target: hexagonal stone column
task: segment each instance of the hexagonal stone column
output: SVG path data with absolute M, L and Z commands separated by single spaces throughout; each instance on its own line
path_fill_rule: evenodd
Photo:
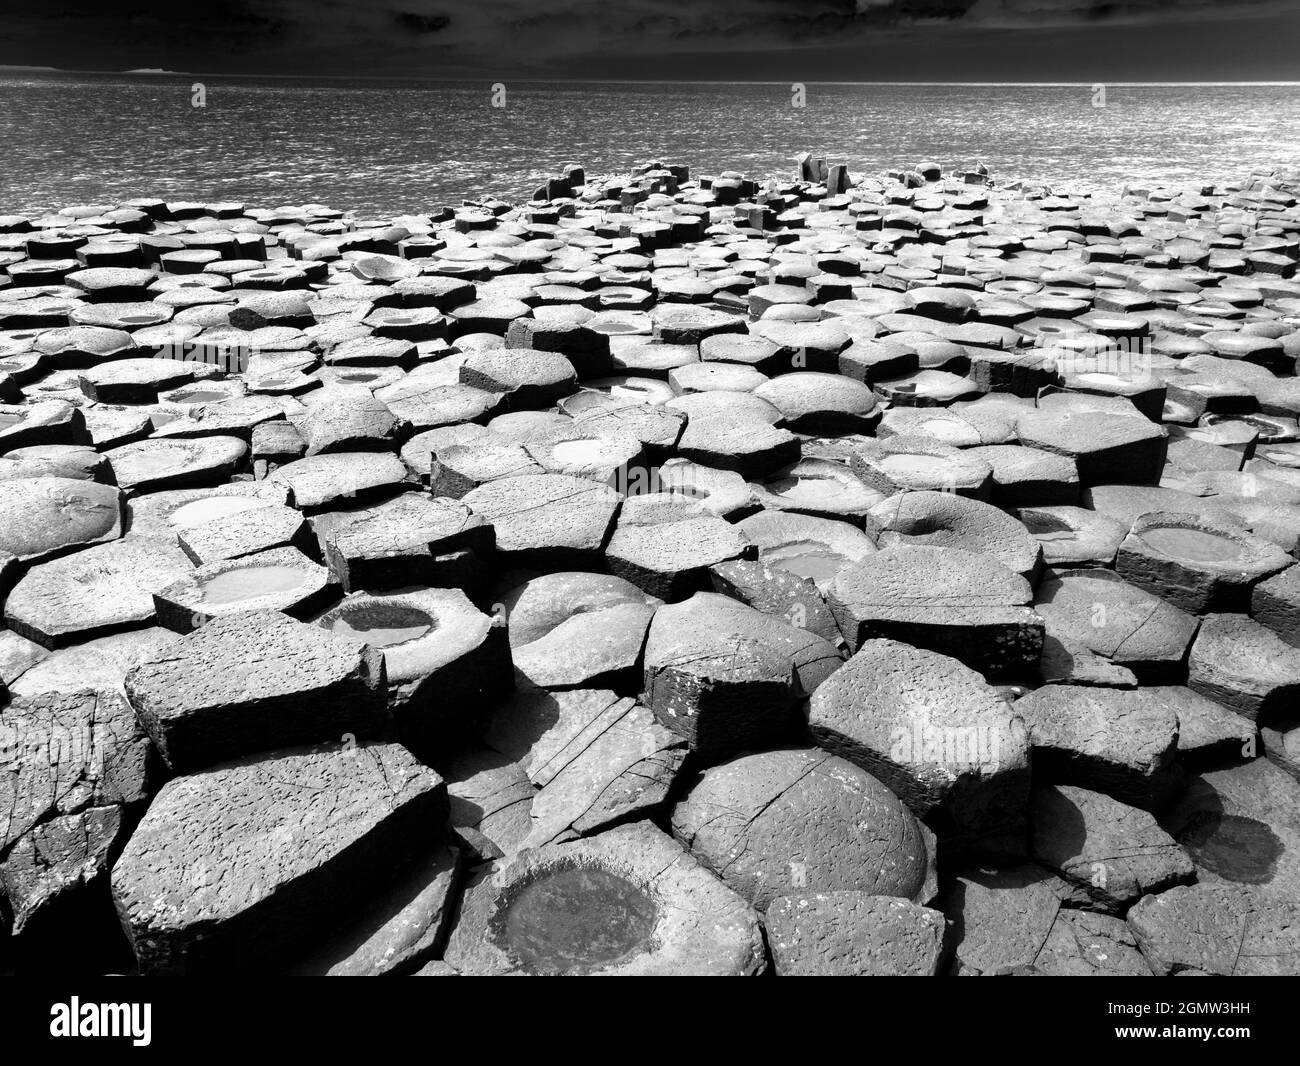
M 381 729 L 386 714 L 384 669 L 380 653 L 357 640 L 327 634 L 275 611 L 256 611 L 215 620 L 132 668 L 124 681 L 129 700 L 169 766 L 181 772 L 190 772 L 240 755 L 303 743 L 373 736 Z
M 439 842 L 447 816 L 446 788 L 440 778 L 395 744 L 332 745 L 284 750 L 229 763 L 206 772 L 174 779 L 158 794 L 112 871 L 114 901 L 143 974 L 247 973 L 250 966 L 282 967 L 349 918 L 378 886 L 397 877 Z

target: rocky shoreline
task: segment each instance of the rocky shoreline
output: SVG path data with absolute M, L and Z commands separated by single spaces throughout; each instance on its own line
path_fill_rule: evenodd
M 1300 500 L 1300 174 L 1276 173 L 1222 186 L 1127 188 L 1103 200 L 925 164 L 868 179 L 806 154 L 786 179 L 655 164 L 598 179 L 567 165 L 526 204 L 485 201 L 414 216 L 366 220 L 326 207 L 131 200 L 0 219 L 0 970 L 20 973 L 1272 975 L 1300 973 Z

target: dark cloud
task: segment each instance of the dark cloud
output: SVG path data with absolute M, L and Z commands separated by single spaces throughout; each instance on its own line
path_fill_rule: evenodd
M 154 67 L 210 72 L 527 76 L 738 77 L 946 80 L 1012 80 L 1045 77 L 1087 79 L 1094 71 L 1141 81 L 1155 77 L 1273 79 L 1298 77 L 1293 43 L 1300 21 L 1294 0 L 549 0 L 213 0 L 196 5 L 166 0 L 40 0 L 0 17 L 0 63 L 44 64 L 87 69 Z M 1056 52 L 1050 63 L 1039 62 L 1044 49 Z
M 427 15 L 404 11 L 396 14 L 394 20 L 400 28 L 414 33 L 423 34 L 440 32 L 448 27 L 451 21 L 450 17 L 445 15 Z

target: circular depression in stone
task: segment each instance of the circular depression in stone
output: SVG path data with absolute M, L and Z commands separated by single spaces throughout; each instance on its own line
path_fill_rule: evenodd
M 897 454 L 887 456 L 878 463 L 883 472 L 892 478 L 927 479 L 942 480 L 951 467 L 951 460 L 946 458 L 919 454 Z
M 291 566 L 275 565 L 255 565 L 224 571 L 198 583 L 198 587 L 203 605 L 220 606 L 252 600 L 301 588 L 308 575 L 302 570 Z
M 637 332 L 642 328 L 635 323 L 623 321 L 608 321 L 599 323 L 592 328 L 597 332 L 608 334 L 614 334 L 633 333 Z
M 214 390 L 194 390 L 174 395 L 171 398 L 173 402 L 192 404 L 226 401 L 232 397 L 229 392 Z
M 325 620 L 324 624 L 333 634 L 358 639 L 376 648 L 390 647 L 423 637 L 437 627 L 437 621 L 425 611 L 405 604 L 366 603 L 343 607 Z
M 569 865 L 541 870 L 513 890 L 494 920 L 494 940 L 528 973 L 547 975 L 590 972 L 616 965 L 651 948 L 659 910 L 645 887 L 619 874 L 597 866 Z
M 551 453 L 556 462 L 566 465 L 575 465 L 596 464 L 608 461 L 612 458 L 616 458 L 620 449 L 608 440 L 597 438 L 583 438 L 559 442 L 552 446 Z
M 797 541 L 778 546 L 763 552 L 763 560 L 769 564 L 815 582 L 831 580 L 848 562 L 847 558 L 821 543 L 812 541 Z
M 1068 540 L 1077 538 L 1078 531 L 1067 522 L 1053 515 L 1031 512 L 1021 513 L 1020 519 L 1022 523 L 1030 533 L 1040 540 Z
M 214 496 L 197 500 L 183 505 L 172 512 L 169 522 L 171 526 L 179 528 L 190 528 L 220 518 L 267 506 L 269 501 L 257 497 L 237 496 Z
M 843 483 L 830 477 L 804 474 L 797 474 L 775 479 L 767 483 L 765 487 L 769 492 L 796 504 L 813 505 L 834 502 L 843 492 Z
M 1240 558 L 1242 554 L 1242 546 L 1232 538 L 1202 530 L 1187 527 L 1167 526 L 1143 530 L 1139 535 L 1142 540 L 1166 556 L 1198 562 L 1227 562 Z
M 157 323 L 162 321 L 164 316 L 160 314 L 137 313 L 120 316 L 119 321 L 124 324 L 135 325 L 145 325 Z

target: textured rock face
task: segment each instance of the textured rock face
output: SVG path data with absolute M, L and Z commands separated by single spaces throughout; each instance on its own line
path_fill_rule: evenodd
M 1159 805 L 1176 782 L 1172 771 L 1178 736 L 1178 715 L 1171 705 L 1149 699 L 1143 691 L 1060 685 L 1048 685 L 1018 700 L 1015 706 L 1028 727 L 1038 783 L 1079 784 L 1130 804 L 1147 808 Z
M 1299 180 L 1295 175 L 1077 196 L 932 163 L 860 178 L 807 154 L 787 181 L 655 164 L 600 178 L 570 165 L 526 203 L 491 202 L 372 221 L 322 206 L 107 201 L 0 219 L 0 971 L 36 973 L 533 974 L 880 974 L 1140 975 L 1292 972 L 1300 875 L 1300 448 Z
M 333 930 L 365 894 L 372 877 L 397 875 L 437 842 L 446 818 L 446 789 L 440 778 L 396 745 L 386 744 L 334 745 L 255 756 L 170 782 L 158 795 L 112 871 L 113 898 L 144 973 L 227 972 L 258 960 L 270 965 L 291 963 L 293 954 Z
M 385 715 L 385 674 L 380 654 L 359 641 L 329 636 L 276 612 L 258 612 L 214 621 L 129 670 L 125 680 L 127 694 L 140 719 L 171 768 L 190 772 L 237 756 L 295 744 L 376 735 Z
M 102 891 L 109 864 L 124 843 L 129 821 L 137 814 L 161 777 L 157 756 L 131 710 L 118 694 L 83 690 L 71 693 L 51 692 L 16 700 L 0 710 L 0 865 L 0 881 L 7 895 L 15 934 L 58 918 L 81 896 Z
M 752 975 L 765 969 L 762 936 L 756 912 L 690 856 L 678 843 L 644 821 L 585 840 L 528 851 L 513 860 L 484 867 L 470 884 L 447 950 L 446 961 L 464 974 L 605 975 Z
M 1032 593 L 1028 582 L 990 557 L 955 547 L 896 546 L 839 571 L 827 595 L 831 608 L 851 649 L 872 638 L 894 639 L 949 655 L 986 674 L 1013 671 L 1037 662 L 1042 646 L 1042 621 L 1028 606 Z
M 672 812 L 673 833 L 703 863 L 760 909 L 790 888 L 806 888 L 811 891 L 855 890 L 927 902 L 935 895 L 934 838 L 893 793 L 864 770 L 817 749 L 792 749 L 742 757 L 706 771 Z
M 699 593 L 683 603 L 659 608 L 651 624 L 644 653 L 645 690 L 648 703 L 661 723 L 687 740 L 691 748 L 713 756 L 777 744 L 797 738 L 801 731 L 795 704 L 812 692 L 842 663 L 836 647 L 804 630 L 715 593 Z
M 777 897 L 767 908 L 765 919 L 777 976 L 935 976 L 943 960 L 946 924 L 943 914 L 899 898 L 847 891 Z
M 1029 779 L 1029 733 L 1016 713 L 979 675 L 952 658 L 886 640 L 874 640 L 865 642 L 845 665 L 817 690 L 810 703 L 809 722 L 813 737 L 822 748 L 861 766 L 897 794 L 918 817 L 926 818 L 945 841 L 957 846 L 965 836 L 977 839 L 983 850 L 996 850 L 998 836 L 1011 853 L 1021 852 Z

